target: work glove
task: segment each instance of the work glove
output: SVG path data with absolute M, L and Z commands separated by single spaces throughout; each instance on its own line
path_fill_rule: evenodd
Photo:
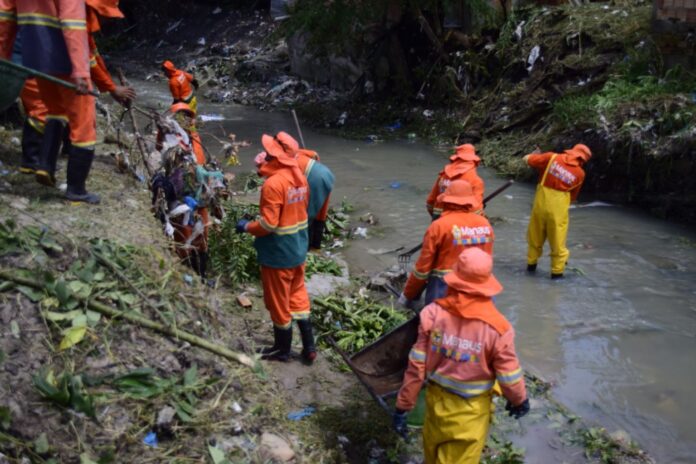
M 246 232 L 246 228 L 248 224 L 250 221 L 246 219 L 240 219 L 237 223 L 235 229 L 237 233 L 242 233 Z
M 192 82 L 192 86 L 193 84 L 194 89 L 198 90 L 199 86 L 199 83 L 197 79 L 193 79 Z
M 392 425 L 395 432 L 403 438 L 406 439 L 408 436 L 407 418 L 408 412 L 397 409 L 392 415 Z
M 514 417 L 515 419 L 519 419 L 525 415 L 529 412 L 530 408 L 529 400 L 525 399 L 523 402 L 516 406 L 512 406 L 509 400 L 507 402 L 505 408 L 508 412 L 510 416 Z

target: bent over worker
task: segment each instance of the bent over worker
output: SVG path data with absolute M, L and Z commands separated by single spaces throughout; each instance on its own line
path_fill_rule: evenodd
M 173 103 L 177 103 L 182 102 L 188 104 L 192 111 L 197 112 L 197 100 L 194 94 L 194 88 L 198 89 L 198 83 L 192 74 L 176 68 L 171 61 L 167 60 L 162 63 L 162 70 L 168 78 L 170 91 L 173 99 Z
M 8 58 L 11 52 L 17 25 L 22 35 L 22 61 L 23 65 L 65 80 L 72 80 L 76 86 L 76 90 L 69 89 L 49 81 L 37 80 L 41 98 L 48 110 L 38 165 L 35 173 L 37 182 L 50 186 L 55 186 L 55 169 L 65 124 L 69 123 L 71 145 L 68 162 L 66 199 L 99 204 L 100 196 L 86 192 L 85 183 L 93 162 L 96 137 L 96 111 L 94 97 L 88 94 L 90 88 L 89 47 L 86 20 L 85 0 L 30 0 L 19 2 L 15 0 L 0 0 L 0 56 Z
M 274 343 L 271 347 L 263 349 L 264 359 L 287 361 L 290 357 L 292 337 L 292 321 L 296 320 L 300 330 L 303 348 L 301 357 L 310 364 L 317 357 L 310 318 L 310 302 L 305 286 L 305 262 L 307 251 L 307 208 L 309 200 L 309 191 L 307 182 L 299 168 L 295 159 L 286 154 L 282 147 L 272 136 L 264 134 L 261 139 L 265 152 L 259 153 L 255 160 L 259 175 L 265 178 L 260 197 L 260 219 L 251 222 L 244 219 L 239 221 L 236 228 L 237 232 L 248 232 L 255 236 L 254 246 L 257 250 L 265 303 L 274 325 Z
M 483 207 L 484 181 L 477 175 L 477 167 L 480 162 L 480 158 L 476 154 L 474 145 L 468 144 L 464 144 L 456 147 L 455 152 L 450 158 L 450 163 L 446 165 L 439 175 L 431 190 L 426 202 L 427 209 L 433 220 L 438 218 L 442 212 L 442 206 L 438 201 L 438 196 L 444 192 L 451 181 L 458 179 L 466 180 L 471 184 L 474 195 L 477 199 L 477 203 L 474 207 L 474 211 L 482 211 Z
M 310 191 L 308 210 L 309 232 L 309 249 L 321 249 L 321 244 L 324 233 L 325 225 L 328 216 L 329 202 L 335 179 L 334 175 L 328 167 L 320 162 L 320 158 L 316 151 L 300 148 L 296 140 L 285 132 L 280 132 L 275 136 L 277 140 L 289 155 L 296 156 L 299 167 L 306 177 Z
M 418 337 L 409 354 L 409 362 L 397 399 L 393 422 L 395 430 L 402 435 L 407 435 L 406 415 L 415 405 L 421 386 L 426 382 L 426 411 L 423 432 L 425 464 L 478 464 L 484 446 L 492 414 L 492 390 L 497 380 L 507 401 L 506 409 L 513 417 L 520 418 L 530 410 L 524 380 L 514 346 L 514 331 L 510 323 L 495 307 L 491 298 L 503 289 L 492 273 L 492 257 L 480 248 L 468 247 L 460 254 L 452 272 L 444 277 L 450 288 L 447 297 L 436 300 L 421 311 Z
M 535 272 L 538 260 L 542 254 L 544 242 L 548 239 L 551 250 L 551 279 L 562 278 L 569 254 L 566 244 L 569 220 L 568 210 L 571 202 L 576 200 L 585 177 L 583 166 L 591 157 L 591 150 L 583 144 L 578 144 L 561 154 L 552 152 L 528 154 L 523 158 L 528 165 L 538 171 L 539 178 L 527 233 L 528 248 L 527 263 L 527 272 Z
M 454 180 L 449 184 L 444 193 L 438 196 L 437 201 L 442 207 L 442 215 L 430 224 L 423 239 L 423 246 L 418 260 L 415 264 L 413 271 L 409 276 L 398 302 L 408 307 L 413 307 L 414 301 L 420 298 L 421 293 L 425 289 L 425 305 L 430 304 L 433 300 L 446 296 L 447 286 L 443 278 L 448 274 L 462 251 L 469 246 L 479 247 L 492 256 L 494 237 L 493 229 L 487 218 L 473 211 L 480 200 L 474 196 L 471 184 L 464 180 Z

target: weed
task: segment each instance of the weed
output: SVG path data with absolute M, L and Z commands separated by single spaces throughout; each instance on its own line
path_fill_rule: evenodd
M 257 254 L 253 244 L 255 239 L 250 234 L 240 234 L 236 232 L 235 228 L 238 221 L 244 218 L 249 219 L 255 217 L 258 213 L 258 205 L 242 204 L 229 202 L 224 205 L 227 214 L 220 228 L 211 231 L 209 244 L 210 254 L 214 271 L 222 275 L 234 284 L 246 283 L 259 278 L 261 274 L 256 260 Z

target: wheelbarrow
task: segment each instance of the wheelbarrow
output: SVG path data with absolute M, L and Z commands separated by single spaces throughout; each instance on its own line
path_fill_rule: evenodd
M 4 111 L 14 103 L 19 96 L 26 79 L 30 77 L 34 77 L 41 78 L 74 90 L 77 87 L 72 83 L 21 65 L 5 59 L 0 58 L 0 112 Z M 99 96 L 98 92 L 91 90 L 90 95 Z
M 392 411 L 387 402 L 388 399 L 396 396 L 401 386 L 404 374 L 408 364 L 409 353 L 418 336 L 419 317 L 415 316 L 351 356 L 339 348 L 333 339 L 329 337 L 329 342 L 333 348 L 344 360 L 375 401 L 390 415 Z

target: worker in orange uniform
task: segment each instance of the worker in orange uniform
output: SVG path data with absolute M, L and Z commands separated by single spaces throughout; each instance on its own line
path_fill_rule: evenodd
M 194 94 L 194 88 L 198 90 L 198 83 L 193 75 L 182 70 L 177 69 L 171 61 L 167 60 L 162 63 L 162 70 L 168 78 L 170 91 L 173 99 L 173 103 L 177 103 L 182 102 L 188 104 L 193 111 L 197 113 L 197 100 Z
M 483 205 L 484 183 L 477 173 L 477 167 L 480 162 L 480 158 L 476 154 L 474 145 L 469 144 L 464 144 L 456 147 L 455 152 L 450 158 L 450 161 L 439 174 L 438 178 L 432 188 L 426 202 L 427 209 L 433 220 L 438 218 L 442 212 L 442 206 L 437 200 L 438 196 L 444 192 L 451 181 L 458 179 L 462 179 L 467 181 L 471 184 L 474 194 L 477 199 L 477 203 L 474 207 L 474 211 L 483 212 Z
M 527 264 L 527 272 L 535 272 L 538 260 L 542 254 L 544 242 L 548 239 L 551 250 L 551 279 L 562 278 L 569 254 L 566 244 L 569 220 L 569 204 L 576 200 L 585 177 L 583 166 L 591 157 L 591 151 L 586 145 L 578 144 L 562 153 L 549 152 L 528 154 L 522 159 L 539 173 L 539 180 L 536 191 L 527 234 L 528 247 Z
M 409 354 L 409 362 L 397 399 L 393 422 L 394 429 L 403 436 L 407 436 L 406 413 L 414 408 L 421 387 L 426 382 L 426 409 L 423 433 L 425 464 L 478 464 L 486 440 L 492 412 L 492 392 L 496 379 L 507 401 L 506 410 L 517 419 L 528 413 L 529 405 L 523 376 L 514 347 L 514 330 L 510 323 L 495 307 L 491 297 L 499 293 L 503 288 L 492 274 L 493 260 L 489 254 L 477 247 L 468 247 L 459 256 L 452 272 L 444 277 L 449 289 L 448 295 L 426 306 L 420 314 L 418 337 Z
M 303 345 L 302 358 L 310 364 L 317 357 L 310 318 L 310 303 L 305 286 L 305 261 L 308 247 L 307 220 L 307 209 L 309 201 L 309 186 L 295 159 L 287 154 L 274 137 L 264 134 L 261 139 L 264 150 L 255 159 L 259 175 L 265 178 L 260 197 L 260 219 L 251 222 L 245 219 L 239 221 L 236 228 L 239 233 L 248 232 L 256 237 L 254 244 L 260 265 L 265 304 L 270 313 L 274 326 L 274 345 L 262 351 L 266 359 L 287 361 L 290 355 L 292 336 L 292 321 L 297 320 Z
M 290 156 L 296 156 L 300 170 L 305 174 L 310 190 L 310 196 L 308 210 L 309 232 L 309 249 L 317 250 L 321 248 L 321 244 L 324 233 L 325 225 L 328 216 L 329 202 L 335 179 L 334 175 L 328 167 L 320 162 L 320 158 L 316 151 L 300 148 L 296 140 L 286 132 L 280 132 L 276 135 L 276 139 Z
M 94 145 L 96 141 L 96 111 L 94 98 L 90 94 L 89 47 L 86 20 L 86 8 L 84 0 L 0 0 L 0 56 L 7 58 L 10 54 L 18 26 L 21 31 L 23 44 L 22 63 L 26 66 L 65 80 L 72 80 L 76 86 L 75 91 L 45 80 L 37 80 L 41 98 L 48 110 L 46 125 L 40 151 L 40 157 L 35 176 L 38 182 L 50 186 L 55 186 L 55 169 L 64 126 L 69 123 L 71 144 L 68 162 L 66 199 L 96 204 L 100 202 L 99 196 L 87 192 L 85 185 L 94 157 Z
M 136 94 L 134 88 L 116 85 L 113 81 L 103 59 L 99 54 L 93 34 L 100 30 L 99 16 L 114 18 L 124 18 L 123 14 L 118 8 L 118 0 L 86 0 L 87 8 L 87 28 L 89 35 L 90 63 L 90 77 L 100 92 L 108 92 L 117 102 L 126 107 L 129 102 L 135 99 Z M 22 161 L 20 167 L 20 172 L 28 174 L 35 174 L 38 161 L 38 151 L 43 134 L 48 111 L 40 96 L 37 79 L 32 77 L 25 82 L 20 97 L 27 117 L 25 121 L 22 139 Z M 21 49 L 17 51 L 17 43 L 15 43 L 15 51 L 21 54 Z M 69 147 L 64 147 L 64 152 L 70 152 Z
M 471 184 L 465 180 L 455 180 L 450 182 L 445 191 L 437 199 L 437 204 L 442 205 L 442 215 L 432 222 L 426 231 L 421 252 L 412 272 L 409 276 L 399 300 L 402 305 L 412 308 L 425 288 L 425 301 L 426 305 L 438 298 L 444 297 L 448 291 L 443 277 L 449 273 L 461 252 L 468 247 L 479 247 L 492 256 L 494 237 L 493 229 L 487 218 L 474 212 L 480 201 L 474 194 Z

